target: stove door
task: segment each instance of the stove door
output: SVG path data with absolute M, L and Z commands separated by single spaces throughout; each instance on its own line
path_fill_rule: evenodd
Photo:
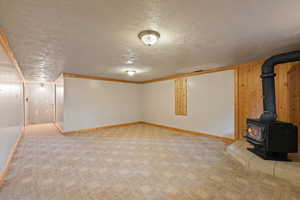
M 247 133 L 247 137 L 251 139 L 256 142 L 261 143 L 263 143 L 265 141 L 266 135 L 266 130 L 265 132 L 266 128 L 264 126 L 260 126 L 256 124 L 252 123 L 248 123 Z

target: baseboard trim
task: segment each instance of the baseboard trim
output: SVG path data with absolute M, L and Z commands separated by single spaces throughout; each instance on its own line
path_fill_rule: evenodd
M 228 143 L 233 143 L 235 141 L 234 139 L 218 136 L 208 134 L 194 131 L 183 129 L 175 128 L 163 125 L 156 124 L 147 122 L 142 122 L 142 124 L 143 124 L 156 127 L 162 128 L 174 131 L 182 132 L 196 135 L 203 136 L 218 140 Z
M 144 122 L 139 121 L 137 122 L 133 122 L 118 124 L 106 126 L 101 126 L 94 128 L 84 129 L 72 131 L 65 131 L 61 133 L 65 135 L 69 134 L 84 133 L 85 133 L 93 131 L 101 130 L 106 129 L 120 127 L 132 125 L 142 124 Z
M 58 123 L 54 122 L 53 123 L 54 125 L 58 131 L 62 134 L 65 132 L 63 130 Z
M 57 124 L 55 124 L 56 128 L 64 135 L 80 133 L 86 133 L 94 131 L 112 128 L 121 127 L 132 125 L 142 124 L 146 125 L 151 126 L 162 128 L 174 131 L 182 132 L 196 135 L 201 136 L 203 136 L 218 140 L 228 143 L 232 143 L 236 140 L 234 139 L 229 138 L 213 135 L 199 132 L 183 129 L 175 128 L 163 125 L 156 124 L 142 121 L 137 121 L 139 122 L 134 122 L 118 124 L 106 126 L 101 126 L 94 128 L 84 129 L 72 131 L 62 131 Z
M 15 154 L 16 154 L 17 148 L 23 136 L 24 136 L 25 128 L 23 128 L 20 135 L 17 140 L 14 146 L 11 151 L 11 152 L 6 161 L 5 166 L 2 171 L 1 173 L 0 171 L 0 186 L 2 186 L 3 185 L 5 181 L 5 177 L 7 176 L 9 169 L 10 165 Z

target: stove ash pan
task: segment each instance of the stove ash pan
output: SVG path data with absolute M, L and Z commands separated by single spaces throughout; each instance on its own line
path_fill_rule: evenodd
M 247 129 L 247 133 L 245 137 L 247 141 L 254 145 L 254 148 L 249 148 L 249 150 L 262 158 L 266 160 L 271 160 L 288 161 L 288 153 L 293 153 L 298 152 L 298 131 L 297 127 L 290 123 L 283 122 L 279 121 L 265 121 L 258 119 L 247 119 L 247 123 L 248 127 Z

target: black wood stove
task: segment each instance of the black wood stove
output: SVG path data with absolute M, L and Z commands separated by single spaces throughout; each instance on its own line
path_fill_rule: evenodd
M 274 56 L 266 60 L 262 67 L 262 75 L 263 99 L 264 111 L 259 119 L 247 119 L 247 133 L 245 137 L 254 147 L 247 149 L 264 159 L 269 160 L 288 161 L 288 153 L 293 153 L 298 151 L 298 131 L 297 127 L 290 123 L 282 122 L 277 120 L 276 108 L 275 87 L 275 82 L 274 78 L 276 75 L 274 72 L 275 65 L 289 62 L 300 61 L 300 50 Z

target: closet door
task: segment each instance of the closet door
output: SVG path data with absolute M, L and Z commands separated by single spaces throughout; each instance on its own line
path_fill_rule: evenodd
M 29 106 L 29 114 L 30 124 L 50 123 L 54 121 L 54 93 L 55 93 L 53 84 L 35 83 L 30 83 L 28 89 L 29 87 L 29 96 L 28 100 Z

